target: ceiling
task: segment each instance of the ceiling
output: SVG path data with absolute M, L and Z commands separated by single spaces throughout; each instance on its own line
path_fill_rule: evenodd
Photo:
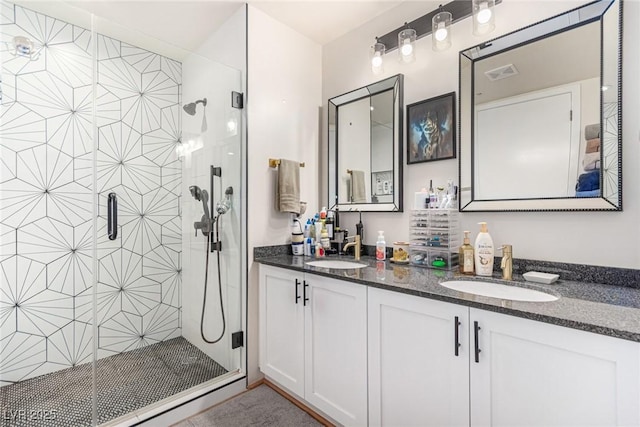
M 49 3 L 49 7 L 61 1 L 94 14 L 111 22 L 129 28 L 133 28 L 148 36 L 167 42 L 186 50 L 194 51 L 218 28 L 246 2 L 239 0 L 215 1 L 202 0 L 198 1 L 182 0 L 137 0 L 133 1 L 119 0 L 57 0 Z M 258 0 L 248 2 L 253 6 L 318 43 L 323 45 L 345 34 L 377 16 L 402 3 L 402 1 L 346 1 L 318 0 L 314 1 L 296 0 L 280 1 Z M 34 1 L 18 1 L 24 4 L 40 2 Z

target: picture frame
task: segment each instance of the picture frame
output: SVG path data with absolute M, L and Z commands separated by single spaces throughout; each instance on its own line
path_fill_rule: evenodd
M 407 138 L 407 164 L 412 164 L 440 160 L 456 158 L 456 92 L 452 92 L 424 100 L 406 106 L 407 114 L 406 132 Z

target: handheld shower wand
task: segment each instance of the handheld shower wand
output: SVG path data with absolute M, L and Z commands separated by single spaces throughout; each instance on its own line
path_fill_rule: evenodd
M 218 215 L 222 215 L 226 213 L 231 209 L 232 205 L 233 188 L 230 185 L 225 191 L 225 197 L 216 204 L 216 211 Z
M 202 190 L 196 185 L 188 187 L 193 198 L 198 201 L 202 201 L 203 209 L 204 213 L 200 221 L 194 222 L 194 227 L 196 231 L 196 237 L 197 235 L 197 230 L 200 229 L 203 234 L 211 232 L 212 226 L 212 222 L 207 200 L 208 200 L 208 194 L 206 190 Z

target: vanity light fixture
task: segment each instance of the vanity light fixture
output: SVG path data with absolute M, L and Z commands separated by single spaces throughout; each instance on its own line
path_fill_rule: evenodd
M 379 42 L 376 37 L 376 42 L 371 48 L 371 53 L 370 57 L 372 70 L 374 74 L 379 74 L 383 72 L 383 58 L 386 49 L 384 44 Z
M 415 49 L 416 31 L 409 27 L 407 23 L 405 23 L 406 28 L 398 33 L 398 41 L 400 60 L 406 63 L 411 62 L 415 60 Z
M 452 22 L 452 14 L 446 11 L 442 11 L 442 7 L 440 7 L 440 12 L 433 16 L 432 21 L 432 47 L 434 51 L 440 51 L 448 49 L 451 45 L 451 33 L 450 29 Z
M 451 46 L 451 26 L 457 22 L 473 15 L 473 33 L 477 35 L 484 35 L 495 29 L 495 6 L 503 0 L 453 0 L 422 16 L 380 37 L 376 37 L 376 43 L 371 49 L 371 55 L 372 69 L 375 74 L 379 74 L 383 71 L 382 64 L 384 54 L 398 49 L 401 62 L 412 62 L 415 57 L 415 41 L 425 36 L 432 34 L 433 40 L 433 50 L 439 51 L 447 49 Z
M 473 35 L 484 35 L 494 30 L 495 26 L 495 14 L 494 12 L 495 0 L 472 0 L 473 14 Z

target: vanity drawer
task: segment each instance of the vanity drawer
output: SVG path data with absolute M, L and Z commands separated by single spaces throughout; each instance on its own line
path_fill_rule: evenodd
M 458 253 L 451 250 L 446 247 L 442 248 L 422 246 L 412 246 L 410 248 L 410 261 L 411 265 L 444 270 L 451 270 L 458 267 Z

